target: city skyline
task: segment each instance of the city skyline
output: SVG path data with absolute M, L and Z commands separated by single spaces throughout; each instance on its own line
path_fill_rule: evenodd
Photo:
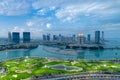
M 1 1 L 0 6 L 0 29 L 1 29 L 0 33 L 0 37 L 7 37 L 7 33 L 10 31 L 11 32 L 22 32 L 20 33 L 27 31 L 31 32 L 31 36 L 34 37 L 40 38 L 44 34 L 50 33 L 51 34 L 65 34 L 65 35 L 82 33 L 86 35 L 89 34 L 94 35 L 94 31 L 98 30 L 106 32 L 105 33 L 105 37 L 108 38 L 120 38 L 118 35 L 120 34 L 119 29 L 120 31 L 120 21 L 119 16 L 120 12 L 119 8 L 120 6 L 120 2 L 119 0 L 113 1 L 115 0 L 95 0 L 97 1 L 91 0 L 86 0 L 88 1 L 80 0 L 59 0 L 61 1 L 55 0 L 31 0 L 0 0 Z M 112 37 L 111 35 L 112 33 Z

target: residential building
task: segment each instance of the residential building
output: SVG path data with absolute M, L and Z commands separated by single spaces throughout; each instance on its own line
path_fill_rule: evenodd
M 30 32 L 23 32 L 23 43 L 30 43 Z
M 57 39 L 57 35 L 53 35 L 53 41 L 56 41 Z
M 91 35 L 89 33 L 87 36 L 87 41 L 90 42 L 91 40 Z
M 47 36 L 43 34 L 43 40 L 46 41 L 47 40 Z
M 12 43 L 15 44 L 19 44 L 20 42 L 20 33 L 18 32 L 12 32 Z
M 95 31 L 95 42 L 96 44 L 100 44 L 100 31 Z
M 47 41 L 50 41 L 50 34 L 47 34 Z
M 12 37 L 11 32 L 8 32 L 8 42 L 11 43 L 12 41 Z
M 104 31 L 102 31 L 102 36 L 101 41 L 102 39 L 102 44 L 104 44 Z
M 84 36 L 84 34 L 78 34 L 78 43 L 80 44 L 84 44 L 85 43 L 85 39 L 86 39 Z

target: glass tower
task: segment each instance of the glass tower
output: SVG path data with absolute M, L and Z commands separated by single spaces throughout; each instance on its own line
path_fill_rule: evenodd
M 12 42 L 15 44 L 19 44 L 20 42 L 20 33 L 18 32 L 13 32 L 12 35 Z
M 23 32 L 23 43 L 30 43 L 30 32 Z
M 95 42 L 96 44 L 100 44 L 100 31 L 95 31 Z

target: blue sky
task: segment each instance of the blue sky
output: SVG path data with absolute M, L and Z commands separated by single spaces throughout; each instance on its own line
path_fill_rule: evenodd
M 0 0 L 0 37 L 7 37 L 8 30 L 9 31 L 18 31 L 22 33 L 24 31 L 30 31 L 32 36 L 40 38 L 42 34 L 46 34 L 49 33 L 54 34 L 58 34 L 60 33 L 65 35 L 69 35 L 81 33 L 84 33 L 85 35 L 90 33 L 91 34 L 94 36 L 94 31 L 97 30 L 105 31 L 105 37 L 108 38 L 118 38 L 120 33 L 120 0 Z

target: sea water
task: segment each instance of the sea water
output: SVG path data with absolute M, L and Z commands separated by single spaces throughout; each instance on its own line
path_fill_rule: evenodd
M 41 44 L 38 48 L 30 50 L 23 50 L 25 49 L 19 50 L 10 50 L 0 51 L 0 60 L 7 60 L 17 58 L 26 57 L 24 56 L 37 57 L 43 58 L 46 57 L 51 58 L 66 59 L 91 59 L 89 60 L 93 59 L 91 60 L 96 59 L 113 59 L 120 58 L 120 49 L 116 50 L 118 49 L 112 49 L 114 50 L 110 49 L 109 51 L 109 49 L 105 50 L 86 50 L 82 52 L 79 52 L 78 55 L 72 56 L 74 55 L 69 55 L 57 54 L 48 52 L 44 50 L 42 45 Z M 109 47 L 120 47 L 120 39 L 108 39 L 107 41 L 106 39 L 105 45 Z

